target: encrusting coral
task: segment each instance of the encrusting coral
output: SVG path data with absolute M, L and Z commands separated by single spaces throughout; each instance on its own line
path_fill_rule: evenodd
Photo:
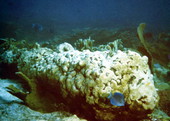
M 63 43 L 65 44 L 61 44 L 57 47 L 58 51 L 54 51 L 48 48 L 43 48 L 39 46 L 30 50 L 24 49 L 18 49 L 18 55 L 8 56 L 12 50 L 6 51 L 3 56 L 7 55 L 6 59 L 4 56 L 4 62 L 11 63 L 15 62 L 19 71 L 23 73 L 31 79 L 35 80 L 39 80 L 46 84 L 50 85 L 51 89 L 55 89 L 60 91 L 61 97 L 73 105 L 75 99 L 78 99 L 88 106 L 92 107 L 94 111 L 96 119 L 105 120 L 112 120 L 116 117 L 117 113 L 121 110 L 126 112 L 127 111 L 123 108 L 127 106 L 129 111 L 134 111 L 141 112 L 155 109 L 159 99 L 155 86 L 154 88 L 153 76 L 150 71 L 148 64 L 148 58 L 137 53 L 129 50 L 123 51 L 116 49 L 111 55 L 110 52 L 111 50 L 98 51 L 94 51 L 86 50 L 79 51 L 75 49 L 68 43 Z M 114 94 L 116 92 L 122 93 L 124 96 L 126 106 L 122 107 L 111 105 L 109 101 L 108 97 L 110 93 Z M 35 81 L 34 88 L 36 88 L 35 84 L 40 84 Z

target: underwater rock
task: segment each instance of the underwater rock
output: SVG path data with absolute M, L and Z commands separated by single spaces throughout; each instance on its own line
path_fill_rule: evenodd
M 6 88 L 11 85 L 12 85 L 16 87 L 20 90 L 23 90 L 20 83 L 19 84 L 16 80 L 4 79 L 0 79 L 0 115 L 0 120 L 3 121 L 21 120 L 27 120 L 31 121 L 40 120 L 60 121 L 87 121 L 84 119 L 78 118 L 77 116 L 67 112 L 62 111 L 58 111 L 50 113 L 43 113 L 35 111 L 24 105 L 23 106 L 23 101 L 16 97 L 12 95 L 7 91 L 10 91 Z
M 2 121 L 13 121 L 11 120 L 17 121 L 15 120 L 24 121 L 48 121 L 46 120 L 51 121 L 87 121 L 87 120 L 79 118 L 75 115 L 65 112 L 61 112 L 57 111 L 59 112 L 47 113 L 42 113 L 32 110 L 29 108 L 23 105 L 15 103 L 11 104 L 0 104 L 0 116 L 1 114 L 0 119 Z
M 160 100 L 159 104 L 160 108 L 161 109 L 170 116 L 170 108 L 169 110 L 170 104 L 170 100 L 169 96 L 170 92 L 170 88 L 166 90 L 162 90 L 158 92 L 159 96 L 161 97 Z
M 55 97 L 55 92 L 48 90 L 55 90 L 60 93 L 61 97 L 70 105 L 74 106 L 78 106 L 83 107 L 88 111 L 94 112 L 94 118 L 101 120 L 112 120 L 119 117 L 116 116 L 120 114 L 119 112 L 126 112 L 125 114 L 134 112 L 138 112 L 144 115 L 142 111 L 146 112 L 154 109 L 158 103 L 159 99 L 153 80 L 153 76 L 150 71 L 148 64 L 148 58 L 137 53 L 129 50 L 123 51 L 119 50 L 115 53 L 110 56 L 110 51 L 96 51 L 92 52 L 88 50 L 79 51 L 74 49 L 69 50 L 65 51 L 56 52 L 48 48 L 37 47 L 39 48 L 28 49 L 18 49 L 18 55 L 8 56 L 5 62 L 8 63 L 12 63 L 11 60 L 16 60 L 13 62 L 17 62 L 17 67 L 19 71 L 23 73 L 31 79 L 32 79 L 31 83 L 35 83 L 32 89 L 37 88 L 37 89 L 31 91 L 37 91 L 38 87 L 43 84 L 46 85 L 46 88 L 39 88 L 40 89 L 49 94 L 54 93 Z M 114 94 L 115 92 L 119 92 L 124 95 L 124 100 L 127 105 L 125 106 L 119 106 L 111 105 L 107 97 L 111 94 L 110 93 Z M 36 107 L 35 103 L 28 101 L 30 107 Z M 33 92 L 29 95 L 38 93 Z M 8 54 L 8 51 L 4 52 Z
M 160 90 L 170 89 L 170 81 L 169 83 L 170 79 L 170 78 L 168 74 L 169 74 L 170 70 L 170 69 L 166 68 L 159 64 L 154 64 L 153 73 L 154 71 L 154 79 L 156 88 Z
M 5 87 L 8 87 L 10 85 L 14 85 L 18 88 L 22 90 L 21 85 L 20 85 L 16 83 L 13 83 L 15 82 L 7 79 L 0 79 L 0 104 L 6 104 L 14 102 L 22 103 L 23 101 L 18 98 L 14 96 L 9 93 L 7 88 Z

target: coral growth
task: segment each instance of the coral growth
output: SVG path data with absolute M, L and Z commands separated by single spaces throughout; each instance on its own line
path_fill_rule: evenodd
M 35 81 L 32 85 L 34 86 L 32 91 L 37 91 L 35 88 L 44 83 L 48 85 L 52 89 L 60 91 L 61 97 L 66 100 L 67 103 L 74 105 L 74 100 L 81 100 L 83 105 L 79 105 L 85 107 L 90 106 L 96 116 L 95 117 L 96 119 L 105 120 L 113 120 L 119 111 L 118 110 L 126 111 L 124 107 L 115 106 L 110 104 L 108 97 L 110 93 L 114 94 L 116 92 L 122 93 L 124 96 L 126 105 L 129 111 L 134 111 L 141 112 L 151 110 L 153 110 L 157 104 L 159 99 L 155 86 L 154 88 L 153 76 L 150 71 L 148 64 L 148 58 L 130 50 L 122 51 L 121 50 L 111 51 L 115 54 L 110 55 L 110 50 L 100 51 L 96 51 L 92 52 L 89 50 L 84 50 L 80 51 L 76 50 L 68 43 L 65 43 L 58 46 L 56 52 L 48 48 L 43 48 L 39 46 L 30 50 L 24 49 L 18 49 L 18 55 L 14 55 L 7 58 L 5 62 L 8 62 L 9 58 L 11 64 L 11 60 L 17 60 L 17 64 L 18 70 L 25 74 L 27 76 Z M 32 92 L 32 95 L 37 95 L 37 92 Z M 27 103 L 35 104 L 39 102 L 29 102 Z M 9 50 L 4 53 L 8 53 L 13 50 Z M 42 82 L 40 83 L 35 80 L 39 80 Z

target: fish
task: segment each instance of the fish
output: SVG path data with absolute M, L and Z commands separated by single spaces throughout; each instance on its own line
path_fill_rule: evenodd
M 40 32 L 43 31 L 44 28 L 43 27 L 41 24 L 34 23 L 33 25 L 32 23 L 32 27 L 36 32 Z
M 153 67 L 157 68 L 161 68 L 161 65 L 157 63 L 153 65 L 155 66 Z
M 119 92 L 115 92 L 114 94 L 110 93 L 108 97 L 108 99 L 109 99 L 111 104 L 117 106 L 125 106 L 124 94 L 123 96 L 123 94 Z

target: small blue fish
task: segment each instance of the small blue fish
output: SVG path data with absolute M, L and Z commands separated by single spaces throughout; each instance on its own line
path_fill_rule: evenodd
M 110 98 L 110 102 L 112 105 L 119 106 L 124 106 L 125 104 L 124 95 L 123 94 L 119 92 L 115 92 L 114 94 L 110 93 L 108 97 L 109 100 Z
M 161 65 L 157 63 L 153 65 L 155 66 L 153 67 L 157 68 L 161 68 Z
M 43 30 L 43 26 L 40 24 L 34 23 L 36 24 L 32 24 L 32 28 L 37 32 L 39 32 Z

